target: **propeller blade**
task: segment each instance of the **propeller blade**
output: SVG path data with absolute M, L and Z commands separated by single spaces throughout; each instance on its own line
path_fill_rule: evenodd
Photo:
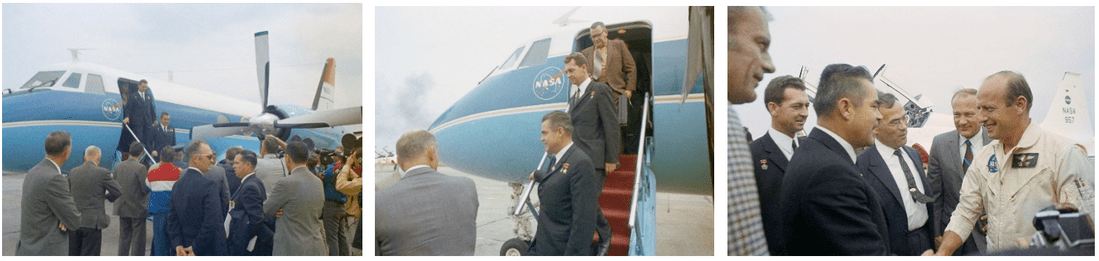
M 250 128 L 247 126 L 219 127 L 214 126 L 215 125 L 205 125 L 193 127 L 191 131 L 191 140 L 204 139 L 202 140 L 213 138 L 223 137 L 233 135 L 239 135 L 250 132 Z
M 270 70 L 270 67 L 268 41 L 268 32 L 265 31 L 255 33 L 255 45 L 258 83 L 260 98 L 262 105 L 261 109 L 267 107 Z
M 333 110 L 317 111 L 309 114 L 297 116 L 279 120 L 276 124 L 276 128 L 316 128 L 337 126 L 357 124 L 361 124 L 362 120 L 362 106 L 351 107 Z
M 217 128 L 224 127 L 247 127 L 251 125 L 247 122 L 239 122 L 235 123 L 232 122 L 228 123 L 216 123 L 211 125 L 214 127 L 219 127 Z

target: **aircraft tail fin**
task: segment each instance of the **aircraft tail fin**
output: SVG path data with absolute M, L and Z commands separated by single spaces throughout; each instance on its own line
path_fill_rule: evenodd
M 270 70 L 269 52 L 268 43 L 268 31 L 264 31 L 255 33 L 255 40 L 256 62 L 260 99 L 262 104 L 262 108 L 266 108 L 267 104 Z
M 334 94 L 334 81 L 335 75 L 334 66 L 335 68 L 334 58 L 328 58 L 322 72 L 321 78 L 319 83 L 317 89 L 312 106 L 312 110 L 325 110 L 333 108 Z
M 1091 122 L 1091 112 L 1088 108 L 1089 98 L 1085 95 L 1080 73 L 1066 72 L 1057 89 L 1050 107 L 1040 127 L 1049 131 L 1054 131 L 1080 145 L 1085 149 L 1088 155 L 1094 155 L 1094 127 Z

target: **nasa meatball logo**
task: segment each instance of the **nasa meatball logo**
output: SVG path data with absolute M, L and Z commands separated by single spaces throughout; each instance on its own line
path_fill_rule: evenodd
M 561 73 L 561 69 L 557 67 L 549 67 L 539 72 L 533 81 L 532 90 L 536 97 L 543 100 L 550 100 L 558 96 L 563 90 L 567 90 L 565 80 L 566 82 L 566 77 L 559 77 L 555 78 L 553 77 Z
M 1066 104 L 1071 104 L 1071 96 L 1066 96 L 1065 99 Z
M 104 117 L 110 120 L 117 120 L 121 114 L 121 106 L 119 106 L 119 102 L 113 99 L 108 98 L 102 102 L 101 107 L 102 112 Z

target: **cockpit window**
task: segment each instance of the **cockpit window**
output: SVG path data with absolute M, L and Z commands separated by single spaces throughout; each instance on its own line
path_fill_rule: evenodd
M 551 39 L 547 38 L 542 40 L 535 41 L 518 67 L 526 67 L 544 64 L 547 62 Z
M 521 46 L 515 50 L 499 68 L 502 69 L 507 68 L 513 65 L 518 59 L 520 55 L 524 48 L 524 47 Z
M 79 84 L 82 74 L 78 73 L 72 73 L 62 85 L 62 86 L 66 87 L 77 88 L 79 87 Z
M 38 87 L 52 87 L 64 73 L 64 71 L 43 71 L 39 72 L 21 87 L 19 89 L 26 89 Z

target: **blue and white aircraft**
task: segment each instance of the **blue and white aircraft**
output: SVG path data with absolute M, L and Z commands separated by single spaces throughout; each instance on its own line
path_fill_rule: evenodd
M 44 155 L 44 139 L 50 132 L 62 130 L 72 134 L 73 158 L 80 158 L 84 147 L 94 145 L 105 151 L 103 162 L 117 162 L 119 153 L 115 150 L 118 146 L 121 135 L 131 135 L 122 126 L 123 93 L 134 91 L 139 80 L 146 78 L 154 96 L 157 113 L 168 112 L 171 116 L 170 126 L 176 129 L 177 146 L 185 145 L 194 139 L 205 139 L 222 159 L 226 148 L 240 146 L 255 151 L 259 149 L 258 138 L 270 133 L 286 141 L 295 137 L 311 141 L 315 148 L 337 148 L 348 135 L 354 140 L 355 135 L 341 126 L 361 123 L 361 106 L 338 109 L 330 109 L 334 95 L 334 59 L 329 58 L 324 68 L 312 108 L 289 104 L 267 105 L 267 81 L 269 77 L 269 66 L 267 50 L 267 31 L 256 33 L 257 67 L 261 104 L 149 78 L 112 68 L 78 61 L 57 64 L 44 67 L 22 86 L 3 90 L 3 171 L 25 172 L 41 161 Z M 81 164 L 81 160 L 70 160 L 61 168 L 64 173 Z
M 609 39 L 620 39 L 628 45 L 637 66 L 637 91 L 632 95 L 649 98 L 648 127 L 644 135 L 648 144 L 639 158 L 640 174 L 630 174 L 629 182 L 613 181 L 609 173 L 600 204 L 616 234 L 626 230 L 626 236 L 612 237 L 611 254 L 626 254 L 628 248 L 618 243 L 629 240 L 628 255 L 653 255 L 655 248 L 655 191 L 713 195 L 712 133 L 707 118 L 712 118 L 712 105 L 707 106 L 707 95 L 712 102 L 712 49 L 713 35 L 707 30 L 711 24 L 702 8 L 674 7 L 653 7 L 648 17 L 626 14 L 625 19 L 603 20 Z M 509 55 L 473 89 L 440 116 L 428 129 L 437 137 L 440 161 L 460 171 L 512 184 L 518 201 L 513 216 L 521 217 L 522 205 L 532 186 L 522 187 L 532 170 L 542 164 L 544 146 L 539 139 L 542 116 L 552 111 L 566 111 L 571 82 L 562 75 L 565 56 L 593 45 L 589 27 L 592 21 L 580 22 L 569 19 L 574 10 L 553 22 L 561 25 L 560 29 L 543 37 L 532 39 L 517 47 L 500 51 Z M 500 254 L 509 255 L 523 254 L 530 235 L 529 223 L 515 217 L 517 237 L 504 243 Z M 633 183 L 623 187 L 634 192 L 622 192 L 621 183 Z M 624 159 L 622 165 L 633 165 Z M 635 166 L 620 166 L 631 170 Z

